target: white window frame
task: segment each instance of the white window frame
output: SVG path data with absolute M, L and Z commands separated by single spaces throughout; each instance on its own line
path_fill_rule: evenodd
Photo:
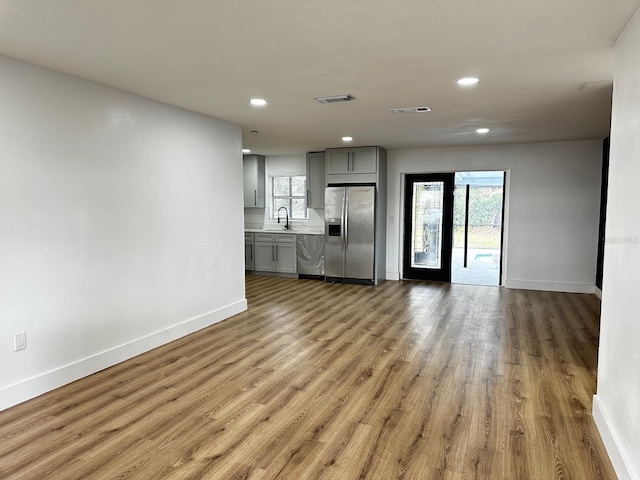
M 289 220 L 308 220 L 308 208 L 306 192 L 307 179 L 305 175 L 274 175 L 270 177 L 270 188 L 271 198 L 270 200 L 271 220 L 277 220 L 277 210 L 275 207 L 276 200 L 287 200 L 288 204 L 287 208 L 289 215 Z M 275 184 L 276 178 L 288 178 L 289 184 L 289 192 L 291 192 L 291 183 L 293 177 L 303 177 L 305 186 L 305 195 L 295 195 L 279 196 L 275 195 Z M 293 217 L 292 207 L 292 199 L 303 200 L 304 204 L 304 217 Z

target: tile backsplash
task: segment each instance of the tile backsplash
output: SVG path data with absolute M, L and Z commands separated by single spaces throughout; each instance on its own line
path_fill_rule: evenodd
M 254 208 L 244 208 L 244 220 L 245 228 L 263 228 L 266 226 L 272 225 L 275 221 L 270 220 L 269 217 L 268 209 Z M 302 225 L 313 228 L 313 227 L 324 228 L 324 209 L 308 209 L 309 215 L 308 220 L 295 220 L 291 222 L 295 230 L 295 225 Z

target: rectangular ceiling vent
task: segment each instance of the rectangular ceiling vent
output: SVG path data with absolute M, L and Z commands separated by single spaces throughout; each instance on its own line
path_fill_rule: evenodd
M 405 107 L 407 108 L 402 108 L 390 109 L 391 113 L 395 114 L 410 113 L 418 113 L 429 112 L 431 111 L 430 107 Z
M 320 97 L 314 97 L 314 99 L 320 103 L 324 104 L 350 101 L 356 99 L 352 95 L 347 94 L 343 95 L 324 96 Z

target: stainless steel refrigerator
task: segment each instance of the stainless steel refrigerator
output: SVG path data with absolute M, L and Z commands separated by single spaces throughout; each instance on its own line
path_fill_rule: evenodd
M 376 189 L 374 185 L 354 185 L 350 186 L 330 186 L 325 189 L 325 277 L 327 282 L 345 282 L 371 284 L 375 284 L 375 249 L 376 227 L 375 223 L 376 213 Z

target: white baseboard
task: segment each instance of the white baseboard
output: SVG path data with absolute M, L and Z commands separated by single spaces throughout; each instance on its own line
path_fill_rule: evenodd
M 599 289 L 591 284 L 583 284 L 564 282 L 548 282 L 540 281 L 518 280 L 505 280 L 504 287 L 512 289 L 551 291 L 561 292 L 576 293 L 598 294 Z M 386 280 L 400 281 L 400 273 L 387 271 L 386 274 Z
M 398 281 L 400 280 L 400 276 L 399 272 L 391 272 L 387 271 L 386 274 L 386 280 Z
M 597 395 L 593 395 L 593 418 L 604 444 L 617 476 L 619 480 L 638 480 L 638 477 L 633 477 L 631 473 L 623 451 L 620 447 L 615 432 L 611 427 L 605 410 Z
M 219 322 L 247 310 L 247 301 L 244 299 L 237 302 L 150 334 L 127 343 L 85 358 L 71 364 L 65 365 L 0 389 L 0 411 L 97 372 L 140 354 Z
M 594 286 L 594 292 L 597 297 L 601 300 L 602 300 L 602 290 L 596 286 L 595 288 Z
M 504 287 L 511 289 L 538 290 L 545 291 L 565 292 L 570 293 L 584 293 L 591 294 L 595 293 L 595 286 L 592 284 L 584 284 L 564 282 L 551 282 L 539 281 L 519 280 L 507 279 L 504 283 Z

